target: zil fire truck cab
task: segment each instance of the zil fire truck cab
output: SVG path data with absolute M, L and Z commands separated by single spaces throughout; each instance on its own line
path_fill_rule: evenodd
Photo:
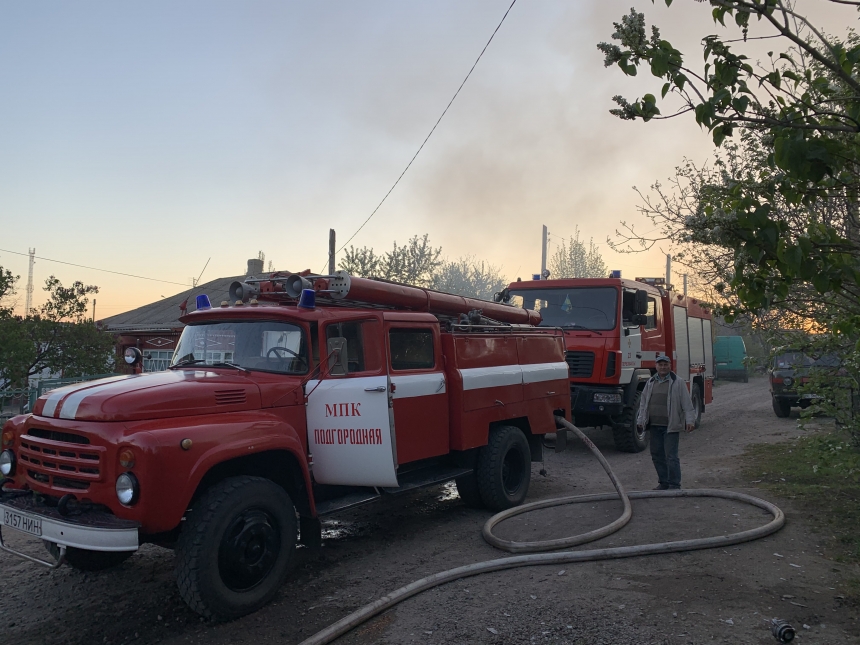
M 672 357 L 672 369 L 688 386 L 697 414 L 697 428 L 707 404 L 712 401 L 713 372 L 712 315 L 697 299 L 674 293 L 664 288 L 662 279 L 638 278 L 634 280 L 615 278 L 517 281 L 497 296 L 497 300 L 539 312 L 542 318 L 540 325 L 563 329 L 569 373 L 572 413 L 576 424 L 582 426 L 612 426 L 616 449 L 636 453 L 647 446 L 646 431 L 638 429 L 635 422 L 640 395 L 646 382 L 656 370 L 655 359 L 658 353 Z
M 0 526 L 42 539 L 55 558 L 35 559 L 0 541 L 0 549 L 55 568 L 64 562 L 83 570 L 102 569 L 122 562 L 147 541 L 175 549 L 177 582 L 183 599 L 201 615 L 223 620 L 250 613 L 269 601 L 285 579 L 298 540 L 310 546 L 320 541 L 320 516 L 391 494 L 454 479 L 465 503 L 497 510 L 521 504 L 528 492 L 532 462 L 542 460 L 542 435 L 556 431 L 555 415 L 571 418 L 563 332 L 536 326 L 541 317 L 534 311 L 348 275 L 312 276 L 281 273 L 231 286 L 231 299 L 212 309 L 205 299 L 188 315 L 169 371 L 112 377 L 55 390 L 39 399 L 32 413 L 11 418 L 2 430 Z

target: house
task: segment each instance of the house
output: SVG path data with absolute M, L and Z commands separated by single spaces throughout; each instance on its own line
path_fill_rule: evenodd
M 260 276 L 263 272 L 263 261 L 259 259 L 249 259 L 246 276 L 236 276 L 216 279 L 177 294 L 126 312 L 97 321 L 99 327 L 115 336 L 117 356 L 121 356 L 128 347 L 138 347 L 144 355 L 143 367 L 145 372 L 167 369 L 184 325 L 178 318 L 183 315 L 183 310 L 190 312 L 196 310 L 196 296 L 206 294 L 214 306 L 229 298 L 228 292 L 231 282 L 241 281 L 249 277 Z

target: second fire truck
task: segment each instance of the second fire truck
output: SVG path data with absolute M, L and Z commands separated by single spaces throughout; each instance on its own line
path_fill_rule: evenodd
M 687 384 L 697 415 L 696 427 L 712 397 L 713 375 L 712 313 L 696 299 L 667 290 L 662 279 L 643 278 L 632 280 L 619 278 L 517 281 L 497 296 L 497 300 L 541 313 L 541 326 L 561 328 L 564 334 L 574 423 L 581 426 L 608 426 L 612 428 L 616 449 L 627 452 L 639 452 L 647 446 L 647 433 L 636 428 L 636 411 L 645 383 L 655 371 L 655 358 L 658 353 L 671 357 L 673 371 Z

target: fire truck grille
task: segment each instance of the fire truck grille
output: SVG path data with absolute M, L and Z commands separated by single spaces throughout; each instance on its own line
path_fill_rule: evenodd
M 102 447 L 90 446 L 87 437 L 49 430 L 31 429 L 21 439 L 19 458 L 26 470 L 28 478 L 35 483 L 49 486 L 60 491 L 87 491 L 91 483 L 102 481 L 102 463 L 105 451 Z
M 245 390 L 238 389 L 240 390 L 230 390 L 216 391 L 215 394 L 216 404 L 221 405 L 228 405 L 245 403 L 246 399 L 246 394 Z
M 569 376 L 573 378 L 586 378 L 591 377 L 593 371 L 594 361 L 594 353 L 585 351 L 568 351 L 566 354 L 566 361 L 569 367 Z

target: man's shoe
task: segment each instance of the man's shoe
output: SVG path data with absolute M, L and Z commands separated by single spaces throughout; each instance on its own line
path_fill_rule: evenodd
M 670 487 L 666 484 L 662 484 L 662 483 L 656 487 L 652 490 L 668 490 L 669 488 Z

